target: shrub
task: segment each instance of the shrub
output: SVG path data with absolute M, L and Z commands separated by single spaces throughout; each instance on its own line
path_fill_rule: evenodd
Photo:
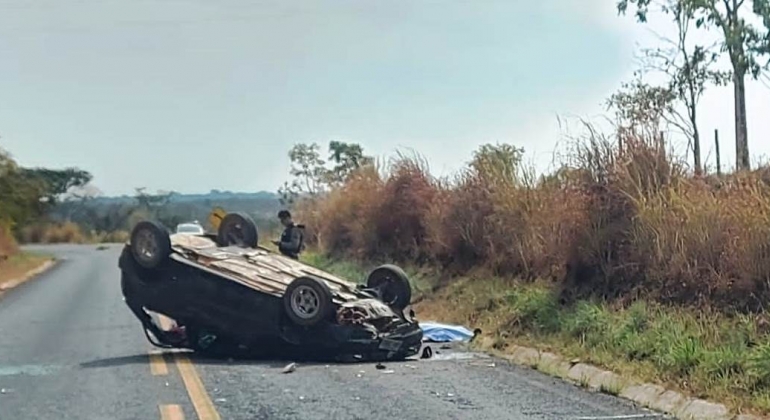
M 686 173 L 684 164 L 658 140 L 623 135 L 615 142 L 592 132 L 587 138 L 574 142 L 556 172 L 537 178 L 522 163 L 522 151 L 510 145 L 482 145 L 466 169 L 450 179 L 434 179 L 421 159 L 398 156 L 384 170 L 368 166 L 353 174 L 345 183 L 324 196 L 300 204 L 296 211 L 308 226 L 309 243 L 315 243 L 329 254 L 364 259 L 388 259 L 403 262 L 433 263 L 462 272 L 481 265 L 501 276 L 550 279 L 559 289 L 562 303 L 593 297 L 635 301 L 639 296 L 664 302 L 741 311 L 759 311 L 770 297 L 770 240 L 770 168 L 718 178 L 697 178 Z M 682 346 L 683 355 L 690 351 L 689 341 L 673 343 Z

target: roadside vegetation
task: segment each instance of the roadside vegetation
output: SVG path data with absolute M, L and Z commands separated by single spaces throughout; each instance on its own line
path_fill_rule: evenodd
M 556 169 L 543 175 L 524 163 L 524 150 L 510 143 L 484 144 L 474 152 L 467 165 L 453 177 L 435 178 L 419 156 L 397 155 L 382 163 L 365 156 L 358 145 L 330 145 L 330 158 L 324 160 L 317 145 L 298 145 L 290 152 L 295 180 L 291 204 L 308 231 L 307 243 L 315 248 L 307 261 L 351 278 L 363 279 L 362 268 L 395 261 L 407 267 L 416 279 L 418 315 L 482 328 L 500 351 L 514 343 L 526 343 L 592 362 L 635 377 L 677 387 L 695 396 L 726 402 L 734 408 L 770 412 L 770 322 L 765 307 L 770 297 L 770 166 L 749 167 L 745 125 L 736 128 L 736 172 L 725 171 L 718 155 L 715 166 L 703 163 L 696 113 L 699 98 L 708 86 L 742 82 L 744 76 L 761 76 L 762 67 L 740 67 L 765 54 L 753 47 L 739 50 L 733 38 L 726 41 L 736 54 L 733 70 L 718 67 L 719 49 L 694 48 L 691 43 L 673 43 L 674 49 L 645 49 L 646 65 L 669 77 L 661 86 L 648 83 L 642 71 L 607 100 L 616 124 L 607 134 L 585 122 L 583 134 L 569 139 L 556 153 Z M 729 24 L 717 19 L 720 11 L 687 1 L 670 1 L 663 10 L 673 17 L 681 34 Z M 622 11 L 638 6 L 637 18 L 644 23 L 650 1 L 620 2 Z M 677 150 L 671 140 L 677 137 L 686 139 L 687 150 Z M 726 33 L 754 30 L 745 26 L 725 28 Z M 736 122 L 745 121 L 745 110 L 736 109 Z M 736 87 L 736 100 L 745 93 Z
M 27 273 L 39 267 L 45 262 L 51 260 L 50 256 L 37 253 L 16 253 L 0 262 L 0 294 L 2 293 L 3 285 L 9 281 L 13 280 L 17 280 L 21 278 Z

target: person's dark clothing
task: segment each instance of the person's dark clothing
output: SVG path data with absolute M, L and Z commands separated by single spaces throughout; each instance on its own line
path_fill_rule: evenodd
M 299 227 L 293 223 L 286 227 L 282 234 L 280 239 L 279 250 L 282 254 L 291 258 L 297 259 L 302 249 L 302 243 L 303 235 L 300 227 Z

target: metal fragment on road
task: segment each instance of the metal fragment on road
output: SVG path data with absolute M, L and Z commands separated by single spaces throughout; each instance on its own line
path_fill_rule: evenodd
M 433 353 L 433 352 L 430 346 L 426 346 L 423 350 L 420 358 L 423 359 L 428 359 L 432 357 Z
M 376 369 L 381 370 L 387 369 L 385 365 L 381 363 L 378 363 L 375 365 Z
M 297 366 L 296 363 L 291 363 L 289 364 L 283 368 L 282 373 L 287 374 L 287 373 L 291 373 L 295 371 Z

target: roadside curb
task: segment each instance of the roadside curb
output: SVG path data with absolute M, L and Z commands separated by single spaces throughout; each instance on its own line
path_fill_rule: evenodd
M 40 275 L 54 267 L 58 262 L 60 261 L 54 258 L 50 258 L 43 263 L 39 266 L 29 271 L 21 277 L 4 282 L 0 287 L 0 297 L 6 292 L 22 284 L 27 281 L 32 279 Z
M 766 420 L 770 418 L 744 414 L 731 413 L 725 405 L 701 399 L 692 398 L 678 392 L 667 389 L 659 385 L 624 378 L 616 373 L 574 360 L 569 361 L 556 354 L 522 346 L 513 346 L 504 352 L 492 348 L 492 340 L 488 338 L 479 340 L 478 347 L 496 356 L 515 364 L 532 368 L 550 376 L 556 377 L 592 390 L 601 392 L 635 402 L 641 406 L 685 420 L 701 419 L 706 420 Z

